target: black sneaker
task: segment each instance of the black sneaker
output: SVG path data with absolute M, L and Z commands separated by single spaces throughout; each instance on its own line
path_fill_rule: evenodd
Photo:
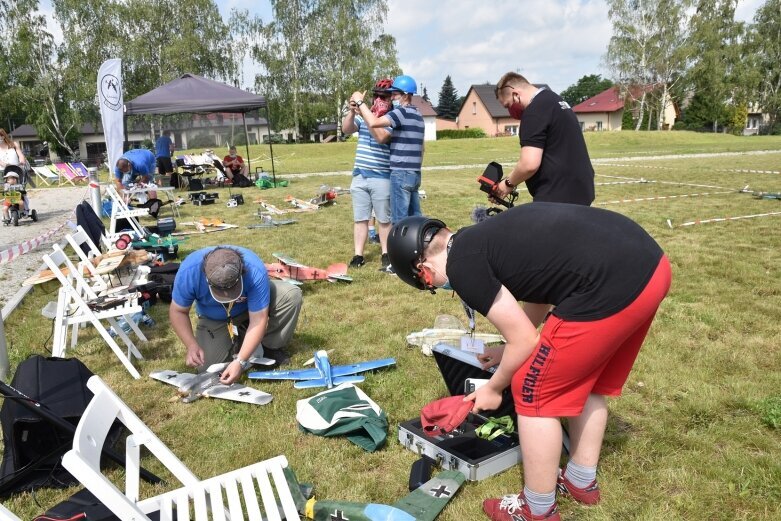
M 391 265 L 388 254 L 384 252 L 381 256 L 381 268 L 378 270 L 384 272 L 388 270 L 391 266 Z
M 284 366 L 290 364 L 291 360 L 290 356 L 287 352 L 282 349 L 273 349 L 266 348 L 264 352 L 264 356 L 271 359 L 275 361 L 276 363 L 274 367 Z
M 352 259 L 349 264 L 349 267 L 353 267 L 354 268 L 363 266 L 365 263 L 364 257 L 361 255 L 355 255 Z

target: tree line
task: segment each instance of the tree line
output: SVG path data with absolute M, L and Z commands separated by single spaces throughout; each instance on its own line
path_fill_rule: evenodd
M 0 59 L 0 126 L 14 127 L 26 122 L 34 125 L 40 137 L 64 153 L 72 154 L 81 124 L 100 120 L 96 97 L 96 75 L 103 60 L 121 57 L 125 100 L 130 100 L 188 72 L 240 86 L 247 62 L 261 72 L 251 78 L 252 88 L 267 97 L 272 128 L 292 128 L 301 136 L 313 131 L 320 121 L 339 122 L 344 100 L 357 88 L 369 89 L 377 76 L 393 76 L 400 73 L 394 38 L 382 31 L 387 14 L 387 0 L 270 0 L 273 17 L 267 21 L 244 10 L 233 9 L 224 20 L 214 0 L 51 0 L 53 12 L 49 20 L 40 10 L 39 0 L 0 0 L 0 33 L 6 37 Z M 146 117 L 152 134 L 160 130 L 160 118 Z

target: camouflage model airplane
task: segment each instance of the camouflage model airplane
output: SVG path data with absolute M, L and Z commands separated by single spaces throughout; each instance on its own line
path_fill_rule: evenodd
M 202 373 L 198 374 L 177 372 L 168 370 L 156 371 L 149 374 L 151 378 L 176 387 L 183 403 L 190 403 L 204 397 L 225 399 L 259 405 L 269 404 L 273 400 L 273 395 L 236 383 L 229 385 L 220 383 L 220 374 L 227 367 L 228 363 L 212 364 Z M 251 364 L 269 366 L 274 364 L 275 360 L 259 357 L 251 357 L 249 360 Z
M 392 505 L 333 500 L 318 501 L 314 498 L 306 499 L 302 493 L 294 472 L 289 467 L 284 469 L 286 479 L 299 512 L 309 519 L 316 521 L 434 521 L 457 492 L 465 480 L 465 476 L 459 471 L 448 470 L 440 473 Z

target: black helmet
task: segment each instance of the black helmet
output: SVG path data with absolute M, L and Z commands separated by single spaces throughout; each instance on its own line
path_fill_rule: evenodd
M 442 221 L 422 216 L 412 216 L 403 219 L 393 226 L 388 238 L 388 253 L 391 264 L 395 272 L 401 280 L 414 287 L 421 290 L 432 289 L 420 279 L 420 271 L 417 266 L 420 261 L 424 248 L 438 231 L 446 226 Z

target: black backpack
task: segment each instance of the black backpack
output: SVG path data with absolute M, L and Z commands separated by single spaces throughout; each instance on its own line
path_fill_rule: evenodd
M 247 178 L 247 177 L 240 173 L 233 173 L 232 186 L 236 187 L 241 188 L 249 187 L 255 184 Z
M 61 456 L 72 447 L 72 434 L 56 426 L 41 415 L 24 406 L 21 402 L 32 403 L 28 398 L 40 403 L 48 412 L 76 426 L 93 395 L 86 386 L 86 382 L 93 374 L 83 363 L 76 359 L 47 358 L 35 354 L 19 365 L 9 388 L 4 387 L 3 393 L 5 397 L 0 412 L 3 440 L 3 459 L 0 465 L 0 497 L 42 486 L 62 488 L 78 483 L 60 464 Z

